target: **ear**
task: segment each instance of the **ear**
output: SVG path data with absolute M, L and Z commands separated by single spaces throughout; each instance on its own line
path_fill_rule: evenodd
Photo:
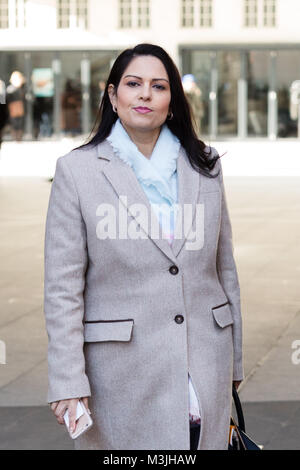
M 116 106 L 117 104 L 117 100 L 115 90 L 115 88 L 113 84 L 109 84 L 108 89 L 108 93 L 109 97 L 112 107 Z

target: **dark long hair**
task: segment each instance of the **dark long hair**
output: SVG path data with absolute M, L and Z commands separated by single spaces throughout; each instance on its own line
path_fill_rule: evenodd
M 150 55 L 160 59 L 164 65 L 167 72 L 170 84 L 171 97 L 170 108 L 173 114 L 172 120 L 167 119 L 166 123 L 173 134 L 177 136 L 185 150 L 189 159 L 190 163 L 195 170 L 204 175 L 210 177 L 214 177 L 218 175 L 211 175 L 210 172 L 214 167 L 219 156 L 211 157 L 211 148 L 208 153 L 205 150 L 206 144 L 197 138 L 194 125 L 194 119 L 191 108 L 185 95 L 179 72 L 174 62 L 164 49 L 159 46 L 151 44 L 139 44 L 133 48 L 124 50 L 117 58 L 114 63 L 106 83 L 105 89 L 93 128 L 88 138 L 88 142 L 75 149 L 81 149 L 87 146 L 95 146 L 105 140 L 110 133 L 113 125 L 118 118 L 117 114 L 113 111 L 108 92 L 108 88 L 109 84 L 113 84 L 116 91 L 120 82 L 121 78 L 130 62 L 137 56 L 146 56 Z M 90 139 L 90 138 L 96 129 L 95 135 Z

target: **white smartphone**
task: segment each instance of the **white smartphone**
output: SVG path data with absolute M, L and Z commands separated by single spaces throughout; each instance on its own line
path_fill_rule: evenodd
M 66 411 L 64 415 L 64 420 L 69 434 L 72 439 L 74 439 L 78 437 L 85 432 L 92 426 L 93 422 L 93 421 L 81 399 L 78 402 L 77 406 L 76 417 L 76 425 L 74 433 L 70 433 L 69 428 L 69 423 L 68 408 Z

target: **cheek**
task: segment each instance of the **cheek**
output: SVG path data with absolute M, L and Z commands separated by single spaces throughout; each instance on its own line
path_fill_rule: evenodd
M 132 104 L 133 100 L 133 93 L 132 89 L 123 87 L 122 88 L 118 90 L 117 102 L 119 107 L 124 107 L 124 108 L 128 107 Z
M 158 109 L 163 113 L 167 113 L 169 109 L 170 102 L 170 98 L 171 99 L 169 95 L 164 95 L 166 96 L 160 97 L 157 101 L 157 109 Z
M 130 104 L 130 100 L 125 96 L 121 96 L 123 97 L 118 97 L 118 108 L 128 108 L 128 107 Z

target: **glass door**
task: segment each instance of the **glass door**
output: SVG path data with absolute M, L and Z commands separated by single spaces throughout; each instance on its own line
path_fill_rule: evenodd
M 218 82 L 218 135 L 223 136 L 236 136 L 238 131 L 238 98 L 237 87 L 240 74 L 240 56 L 239 52 L 231 51 L 222 51 L 217 54 Z
M 31 77 L 31 90 L 32 102 L 33 124 L 33 138 L 38 140 L 51 137 L 53 134 L 53 128 L 54 88 L 54 75 L 52 66 L 53 52 L 39 51 L 30 53 Z
M 111 66 L 113 61 L 116 56 L 116 53 L 110 52 L 104 52 L 90 52 L 89 55 L 91 62 L 91 116 L 92 124 L 96 123 L 95 122 L 96 118 L 103 95 L 106 83 Z
M 268 101 L 269 83 L 270 51 L 247 51 L 247 70 L 248 92 L 248 136 L 267 136 L 268 128 Z
M 292 91 L 292 86 L 294 82 L 300 80 L 300 51 L 292 50 L 283 50 L 277 52 L 276 70 L 277 80 L 278 112 L 278 137 L 297 137 L 298 133 L 297 127 L 298 123 L 297 91 L 296 93 L 295 100 Z
M 183 62 L 185 65 L 183 72 L 183 81 L 186 80 L 187 86 L 185 86 L 186 95 L 191 105 L 196 122 L 199 136 L 209 134 L 209 98 L 211 83 L 211 55 L 209 51 L 196 51 L 184 51 L 187 57 L 183 57 Z M 193 82 L 193 87 L 188 85 Z

